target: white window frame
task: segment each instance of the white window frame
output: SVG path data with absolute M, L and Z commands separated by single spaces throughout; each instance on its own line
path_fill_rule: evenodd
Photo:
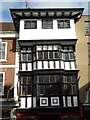
M 7 61 L 7 42 L 2 42 L 0 42 L 2 45 L 4 43 L 5 45 L 5 58 L 4 59 L 0 59 L 0 61 Z
M 0 95 L 4 95 L 4 89 L 5 77 L 5 72 L 0 72 L 0 74 L 3 74 L 3 89 L 1 93 L 0 91 Z

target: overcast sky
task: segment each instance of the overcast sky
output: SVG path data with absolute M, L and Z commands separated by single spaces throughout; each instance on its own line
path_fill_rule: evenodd
M 77 8 L 76 7 L 80 8 L 78 7 L 84 8 L 84 10 L 83 14 L 90 14 L 89 10 L 90 6 L 90 4 L 89 0 L 1 0 L 0 5 L 0 22 L 5 22 L 12 21 L 12 19 L 10 13 L 10 8 L 24 8 L 26 7 L 26 3 L 27 3 L 29 8 L 54 8 L 52 7 L 56 8 L 63 7 L 63 8 L 68 7 L 75 8 L 73 7 Z

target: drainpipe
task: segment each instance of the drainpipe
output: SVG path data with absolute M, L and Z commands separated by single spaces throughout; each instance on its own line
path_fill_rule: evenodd
M 8 99 L 10 91 L 11 90 L 15 87 L 13 85 L 12 88 L 11 86 L 7 92 L 7 102 L 8 100 Z

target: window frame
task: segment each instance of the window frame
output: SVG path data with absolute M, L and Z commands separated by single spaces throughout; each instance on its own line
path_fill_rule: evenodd
M 24 23 L 24 29 L 37 29 L 37 20 L 25 20 Z M 34 26 L 32 26 L 32 23 L 34 23 Z M 30 25 L 27 25 L 28 24 Z
M 43 19 L 42 22 L 42 29 L 53 29 L 53 19 Z
M 0 91 L 0 95 L 4 95 L 4 86 L 5 76 L 5 72 L 0 72 L 0 74 L 3 74 L 3 89 L 1 93 Z M 2 83 L 1 81 L 0 83 Z
M 90 36 L 90 26 L 89 27 L 90 24 L 90 23 L 90 21 L 85 21 L 85 29 L 85 36 Z M 87 25 L 86 24 L 88 24 L 89 22 L 89 25 Z
M 63 75 L 62 87 L 62 91 L 64 95 L 78 95 L 78 86 L 77 79 L 76 75 Z M 69 90 L 70 90 L 70 91 L 69 92 Z
M 60 29 L 69 29 L 70 27 L 70 21 L 71 20 L 65 19 L 58 19 L 57 22 L 57 28 Z M 69 23 L 67 23 L 68 25 L 68 27 L 65 26 L 65 22 L 68 21 Z M 60 24 L 62 21 L 62 26 L 60 26 Z
M 0 62 L 1 61 L 7 61 L 7 42 L 0 42 L 0 44 L 5 44 L 5 49 L 4 51 L 5 55 L 3 60 L 1 56 Z M 2 50 L 0 50 L 0 51 L 2 55 Z

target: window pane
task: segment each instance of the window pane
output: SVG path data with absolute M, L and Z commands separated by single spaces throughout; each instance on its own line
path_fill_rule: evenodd
M 38 88 L 38 92 L 39 96 L 40 94 L 44 94 L 45 92 L 45 86 L 43 85 L 39 85 Z
M 23 53 L 25 54 L 21 54 L 21 61 L 27 61 L 27 54 Z
M 75 60 L 74 52 L 70 52 L 69 55 L 71 61 L 71 59 Z
M 64 23 L 64 28 L 70 28 L 70 20 L 65 20 Z
M 32 61 L 32 54 L 30 53 L 31 54 L 27 54 L 28 58 L 28 61 Z
M 43 83 L 49 83 L 49 78 L 50 80 L 49 76 L 50 75 L 43 75 Z
M 85 22 L 85 25 L 86 35 L 90 35 L 90 21 L 86 21 L 88 22 Z
M 25 21 L 24 28 L 25 29 L 37 29 L 37 21 Z
M 40 51 L 38 53 L 38 60 L 42 60 L 43 58 L 43 53 L 44 52 Z
M 0 82 L 3 82 L 3 74 L 0 73 Z
M 43 20 L 42 23 L 42 29 L 53 29 L 53 21 L 51 20 Z
M 42 46 L 40 45 L 38 46 L 37 47 L 37 51 L 42 51 Z
M 44 59 L 48 59 L 48 52 L 44 52 Z
M 48 48 L 48 50 L 52 50 L 52 45 L 49 45 Z
M 6 53 L 5 55 L 6 51 L 5 49 L 6 47 L 6 43 L 0 42 L 0 59 L 2 60 L 3 59 L 4 61 L 5 57 Z
M 44 45 L 43 48 L 43 50 L 47 50 L 47 45 Z
M 49 77 L 50 81 L 48 82 L 53 83 L 54 83 L 54 75 L 50 75 Z
M 54 58 L 59 58 L 59 56 L 57 51 L 54 51 Z
M 55 50 L 58 50 L 58 45 L 53 45 L 53 49 Z
M 26 95 L 32 95 L 32 86 L 30 85 L 28 86 L 26 86 Z
M 65 60 L 69 60 L 69 53 L 64 53 L 65 55 Z
M 58 28 L 64 28 L 63 21 L 64 20 L 59 20 L 57 21 L 58 25 Z
M 58 29 L 61 28 L 70 28 L 70 20 L 58 20 L 57 19 Z
M 21 95 L 25 95 L 25 90 L 26 86 L 21 85 Z
M 49 58 L 52 59 L 53 59 L 53 52 L 51 52 L 53 51 L 49 52 Z
M 76 84 L 64 84 L 63 87 L 63 94 L 68 95 L 76 95 L 77 93 L 77 89 Z
M 4 51 L 5 49 L 5 43 L 0 43 L 0 50 Z
M 39 83 L 43 83 L 43 76 L 41 75 L 38 76 L 39 82 Z

